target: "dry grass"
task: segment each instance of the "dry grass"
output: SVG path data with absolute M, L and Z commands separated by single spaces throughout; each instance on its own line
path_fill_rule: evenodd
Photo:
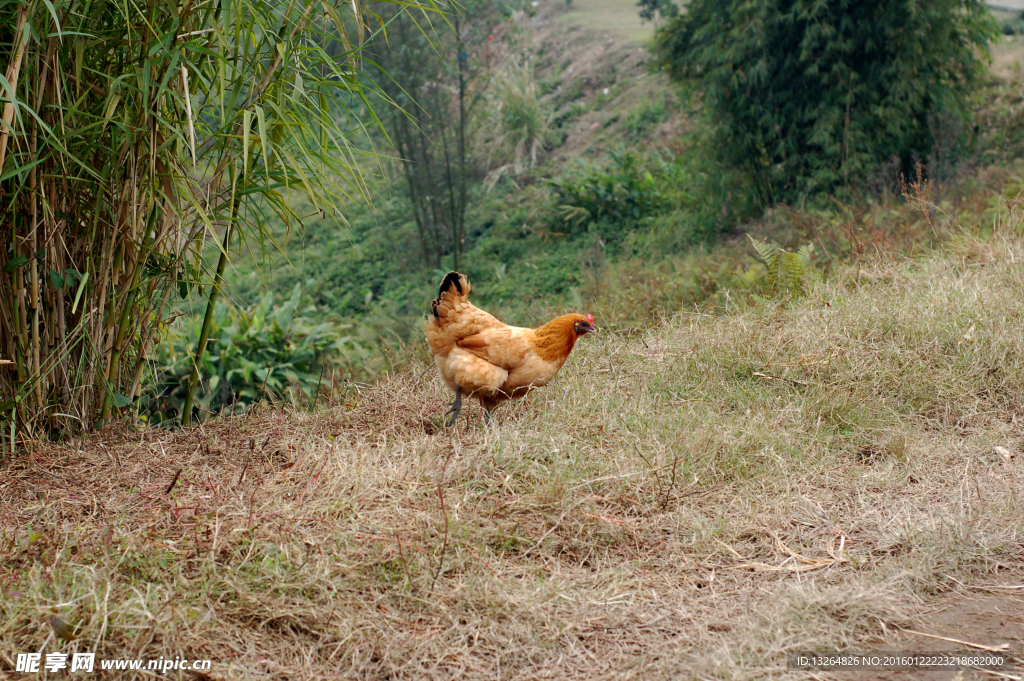
M 633 0 L 574 0 L 566 5 L 559 19 L 564 23 L 586 29 L 594 33 L 613 38 L 635 45 L 647 45 L 654 36 L 654 24 L 640 20 L 639 9 Z
M 1004 225 L 993 238 L 961 237 L 932 259 L 869 259 L 813 285 L 806 300 L 786 305 L 763 303 L 723 318 L 686 313 L 646 331 L 605 333 L 582 342 L 554 385 L 499 411 L 496 426 L 482 427 L 478 407 L 454 431 L 439 430 L 446 393 L 424 365 L 354 392 L 350 401 L 315 414 L 266 412 L 180 433 L 107 431 L 65 446 L 40 446 L 7 462 L 0 478 L 0 668 L 25 651 L 95 652 L 100 656 L 211 658 L 214 679 L 431 678 L 783 678 L 785 650 L 892 646 L 899 628 L 922 626 L 919 612 L 936 594 L 1016 576 L 1024 560 L 1024 340 L 1024 241 Z M 77 641 L 54 640 L 47 621 L 54 611 L 75 628 Z

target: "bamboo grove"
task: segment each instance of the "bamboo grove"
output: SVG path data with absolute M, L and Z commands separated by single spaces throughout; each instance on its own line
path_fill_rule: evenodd
M 354 1 L 303 0 L 0 0 L 0 98 L 4 104 L 0 132 L 0 378 L 3 433 L 12 448 L 19 437 L 57 436 L 89 428 L 131 407 L 146 382 L 147 361 L 167 324 L 190 294 L 212 313 L 229 252 L 271 247 L 267 220 L 298 221 L 286 199 L 300 191 L 320 214 L 339 211 L 345 200 L 365 198 L 352 134 L 377 122 L 357 72 L 359 44 L 369 34 L 367 10 Z M 193 357 L 201 356 L 209 333 L 206 323 Z

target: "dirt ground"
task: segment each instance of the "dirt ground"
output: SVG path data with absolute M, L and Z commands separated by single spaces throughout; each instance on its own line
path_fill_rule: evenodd
M 937 598 L 914 616 L 921 634 L 913 634 L 903 630 L 891 638 L 892 650 L 929 652 L 953 651 L 964 652 L 984 650 L 922 635 L 927 634 L 1007 651 L 1016 657 L 1015 671 L 1001 677 L 992 672 L 970 670 L 958 671 L 882 671 L 837 673 L 836 678 L 844 680 L 863 679 L 867 681 L 907 681 L 915 679 L 926 679 L 933 681 L 1004 678 L 1021 678 L 1024 667 L 1024 584 L 1019 580 L 1015 583 L 1009 581 L 984 588 Z

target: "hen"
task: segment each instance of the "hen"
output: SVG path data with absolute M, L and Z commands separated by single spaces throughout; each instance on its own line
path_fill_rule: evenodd
M 493 409 L 506 400 L 523 397 L 532 389 L 547 384 L 564 364 L 579 337 L 596 331 L 593 315 L 571 314 L 561 316 L 536 329 L 509 326 L 468 302 L 470 284 L 465 275 L 450 271 L 441 281 L 438 298 L 432 302 L 432 316 L 426 323 L 426 338 L 443 379 L 455 393 L 455 398 L 446 414 L 453 414 L 448 426 L 455 424 L 461 409 L 463 393 L 476 397 L 485 409 L 488 420 Z

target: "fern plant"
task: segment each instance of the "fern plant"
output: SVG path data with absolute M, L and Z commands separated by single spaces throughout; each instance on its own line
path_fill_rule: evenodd
M 748 235 L 751 242 L 768 271 L 767 285 L 768 289 L 781 295 L 787 294 L 797 296 L 802 295 L 805 291 L 805 281 L 812 257 L 813 245 L 809 244 L 803 246 L 796 252 L 791 252 L 769 243 L 758 240 Z

